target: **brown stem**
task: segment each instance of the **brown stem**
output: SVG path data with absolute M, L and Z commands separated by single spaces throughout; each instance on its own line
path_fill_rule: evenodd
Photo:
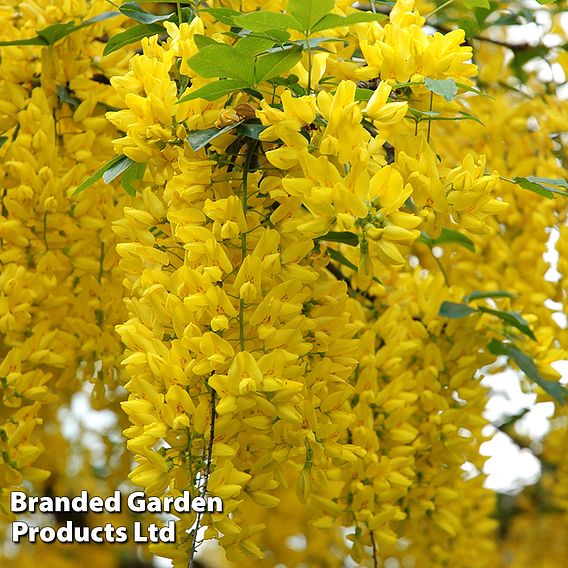
M 210 437 L 207 450 L 206 459 L 206 466 L 203 485 L 202 484 L 201 496 L 204 500 L 206 498 L 208 482 L 211 470 L 213 448 L 215 432 L 215 421 L 216 413 L 215 409 L 216 397 L 216 390 L 211 390 L 211 405 L 210 428 Z M 197 517 L 194 531 L 193 542 L 188 564 L 189 568 L 197 568 L 193 561 L 197 546 L 197 537 L 203 513 L 199 512 Z
M 370 532 L 373 552 L 373 564 L 374 568 L 378 568 L 378 564 L 377 551 L 378 553 L 376 542 L 375 540 L 373 531 Z

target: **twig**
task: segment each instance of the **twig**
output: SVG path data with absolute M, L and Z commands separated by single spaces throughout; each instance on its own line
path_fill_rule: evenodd
M 378 553 L 376 542 L 375 540 L 373 531 L 370 532 L 372 545 L 373 553 L 373 564 L 374 568 L 378 568 L 378 564 L 377 551 Z
M 207 450 L 205 474 L 201 492 L 201 496 L 204 500 L 206 498 L 208 482 L 211 470 L 213 448 L 215 432 L 215 422 L 216 412 L 215 408 L 216 400 L 216 390 L 211 390 L 211 405 L 210 428 L 210 437 Z M 194 568 L 194 557 L 197 545 L 197 537 L 203 513 L 199 511 L 196 521 L 191 552 L 188 564 L 189 568 Z

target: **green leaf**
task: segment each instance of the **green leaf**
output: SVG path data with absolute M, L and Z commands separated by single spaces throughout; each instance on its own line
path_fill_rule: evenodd
M 56 91 L 59 101 L 67 104 L 74 108 L 75 108 L 82 102 L 78 98 L 73 96 L 70 92 L 68 88 L 62 85 L 56 85 Z
M 202 13 L 206 13 L 211 14 L 214 18 L 220 22 L 230 26 L 234 25 L 234 19 L 242 14 L 241 12 L 228 8 L 201 8 L 200 11 Z
M 526 320 L 517 311 L 504 311 L 491 309 L 484 306 L 480 306 L 476 309 L 466 304 L 450 302 L 442 302 L 439 312 L 439 316 L 450 318 L 460 318 L 468 316 L 476 312 L 487 313 L 496 316 L 506 323 L 514 327 L 535 341 L 536 339 Z
M 464 91 L 467 92 L 472 92 L 480 96 L 481 96 L 495 100 L 495 97 L 492 96 L 472 86 L 460 82 L 456 82 L 456 85 Z
M 457 94 L 458 88 L 454 80 L 450 79 L 438 80 L 427 78 L 425 78 L 424 83 L 425 87 L 430 91 L 435 94 L 439 95 L 443 97 L 449 102 L 453 100 Z
M 146 163 L 133 162 L 123 171 L 121 178 L 121 182 L 124 189 L 129 195 L 134 196 L 136 195 L 136 188 L 133 184 L 134 182 L 142 180 L 146 169 Z
M 47 45 L 52 45 L 75 31 L 75 25 L 74 21 L 70 21 L 71 22 L 53 24 L 48 26 L 45 28 L 37 32 L 38 36 L 45 40 L 47 43 Z
M 491 309 L 484 306 L 479 306 L 478 311 L 496 316 L 506 323 L 514 327 L 532 339 L 536 341 L 534 334 L 530 328 L 528 323 L 519 312 L 513 311 L 504 311 Z
M 411 115 L 419 120 L 432 120 L 433 118 L 438 117 L 440 113 L 437 111 L 424 111 L 410 107 L 409 106 L 408 110 Z
M 441 304 L 438 315 L 447 318 L 456 319 L 466 317 L 477 311 L 476 309 L 471 307 L 466 304 L 445 301 Z
M 244 92 L 252 97 L 253 97 L 260 101 L 264 99 L 264 98 L 261 92 L 253 88 L 246 88 L 242 90 Z
M 314 37 L 306 39 L 296 40 L 293 43 L 302 47 L 302 49 L 306 50 L 310 49 L 329 52 L 330 51 L 319 46 L 324 43 L 335 42 L 340 42 L 345 45 L 347 44 L 346 40 L 340 38 L 326 37 Z
M 328 249 L 328 253 L 331 259 L 348 268 L 358 273 L 358 267 L 350 261 L 342 254 L 338 251 L 332 248 Z M 379 278 L 373 276 L 372 280 L 377 283 L 383 285 L 383 284 Z
M 491 22 L 491 26 L 503 26 L 524 25 L 535 22 L 535 12 L 529 9 L 521 9 L 512 13 L 503 12 L 499 17 Z
M 255 83 L 259 83 L 270 79 L 288 70 L 298 63 L 302 56 L 302 48 L 297 46 L 292 47 L 257 57 L 255 71 Z
M 482 125 L 485 124 L 476 117 L 467 113 L 460 111 L 459 114 L 461 116 L 440 116 L 440 113 L 436 112 L 424 112 L 420 113 L 425 117 L 429 117 L 419 119 L 419 123 L 421 120 L 436 121 L 453 121 L 472 120 Z M 413 110 L 413 114 L 415 113 L 415 109 L 410 109 L 409 107 L 409 111 Z
M 264 11 L 253 12 L 239 15 L 233 18 L 233 23 L 242 28 L 250 30 L 253 32 L 267 32 L 273 30 L 280 30 L 285 31 L 290 28 L 294 28 L 295 22 L 293 18 L 286 14 Z
M 97 171 L 84 181 L 73 191 L 72 195 L 73 197 L 79 194 L 98 181 L 102 179 L 105 172 L 116 164 L 124 158 L 124 156 L 116 156 L 108 162 L 101 166 Z
M 406 82 L 401 82 L 395 83 L 391 86 L 393 90 L 402 89 L 409 87 L 420 85 L 424 85 L 424 81 L 410 81 Z
M 164 28 L 158 24 L 139 24 L 141 25 L 136 25 L 122 32 L 111 37 L 107 43 L 103 52 L 103 55 L 107 55 L 115 51 L 147 37 L 164 32 Z
M 261 124 L 245 122 L 241 124 L 237 127 L 237 133 L 242 136 L 257 140 L 260 140 L 260 135 L 267 127 Z
M 561 187 L 568 190 L 568 182 L 563 179 L 555 179 L 542 177 L 528 176 L 525 178 L 531 182 L 548 185 L 556 186 Z
M 189 133 L 187 139 L 192 149 L 196 152 L 208 144 L 217 137 L 233 129 L 240 123 L 236 123 L 220 129 L 212 128 L 200 131 L 194 131 Z
M 219 98 L 235 91 L 243 89 L 249 86 L 247 82 L 229 79 L 225 79 L 211 83 L 200 88 L 193 92 L 186 95 L 177 101 L 178 104 L 200 98 L 211 101 L 219 99 Z
M 370 99 L 374 92 L 372 89 L 362 88 L 356 88 L 355 99 L 357 101 L 366 102 Z
M 370 12 L 361 12 L 357 13 L 354 13 L 347 16 L 341 16 L 333 14 L 327 14 L 311 27 L 311 32 L 314 33 L 329 29 L 334 29 L 340 27 L 349 26 L 354 24 L 363 22 L 382 21 L 388 17 L 384 14 L 377 14 Z
M 289 0 L 287 8 L 287 11 L 298 24 L 293 27 L 310 35 L 313 26 L 332 10 L 335 4 L 334 0 Z
M 84 21 L 76 26 L 77 30 L 100 22 L 109 19 L 119 16 L 119 12 L 115 11 L 108 11 L 97 15 Z
M 421 235 L 418 240 L 418 241 L 426 244 L 431 247 L 446 244 L 457 244 L 462 246 L 472 252 L 475 252 L 475 244 L 470 238 L 455 230 L 447 228 L 442 228 L 440 235 L 434 239 L 422 231 Z
M 210 78 L 220 78 L 237 79 L 245 82 L 250 85 L 254 84 L 254 59 L 249 56 L 245 56 L 234 48 L 228 45 L 208 45 L 188 60 L 188 64 L 192 69 L 203 77 Z
M 271 85 L 276 87 L 281 86 L 288 87 L 296 96 L 300 97 L 306 94 L 306 90 L 298 84 L 298 76 L 292 73 L 286 77 L 275 77 L 269 81 Z
M 351 269 L 357 272 L 358 270 L 357 266 L 346 258 L 345 256 L 338 251 L 334 249 L 329 248 L 328 251 L 330 258 Z
M 284 43 L 288 41 L 290 37 L 290 33 L 285 30 L 268 30 L 264 32 L 254 32 L 250 35 L 254 35 L 256 37 L 270 39 L 276 44 L 281 47 Z M 277 47 L 272 49 L 278 49 Z
M 175 13 L 171 20 L 179 26 L 180 23 L 191 23 L 195 16 L 194 9 L 188 6 L 182 7 L 179 11 Z
M 490 5 L 489 0 L 463 0 L 464 5 L 468 8 L 470 9 L 479 8 L 490 9 Z
M 0 149 L 5 144 L 8 139 L 8 137 L 6 136 L 0 136 Z
M 349 245 L 355 247 L 359 245 L 359 237 L 354 233 L 346 231 L 341 232 L 330 232 L 313 240 L 322 241 L 335 242 Z
M 236 50 L 248 56 L 255 56 L 265 52 L 274 46 L 276 42 L 272 39 L 265 36 L 250 34 L 241 38 L 234 46 Z
M 53 24 L 37 32 L 38 36 L 44 39 L 48 45 L 53 45 L 65 37 L 83 28 L 119 15 L 119 13 L 114 11 L 100 13 L 94 17 L 84 21 L 76 25 L 72 22 Z
M 505 431 L 512 426 L 516 424 L 516 423 L 530 412 L 530 408 L 522 408 L 520 411 L 512 415 L 505 416 L 496 427 L 500 430 Z
M 291 74 L 286 77 L 276 77 L 270 80 L 271 84 L 278 86 L 283 86 L 290 87 L 297 84 L 299 79 L 297 75 Z
M 34 45 L 47 46 L 48 42 L 41 37 L 37 36 L 30 38 L 13 40 L 5 41 L 0 41 L 0 47 L 5 46 L 21 46 Z
M 125 156 L 121 156 L 119 160 L 106 169 L 103 173 L 103 179 L 104 183 L 108 184 L 118 177 L 135 162 L 129 158 Z
M 474 291 L 464 296 L 463 300 L 468 303 L 475 300 L 490 298 L 514 298 L 516 294 L 506 291 L 499 290 L 495 291 Z
M 113 17 L 119 16 L 119 12 L 113 11 L 105 12 L 78 24 L 76 24 L 72 21 L 61 23 L 52 24 L 41 30 L 37 30 L 37 36 L 31 38 L 0 42 L 0 46 L 35 45 L 48 46 L 53 45 L 68 35 L 83 28 Z
M 475 252 L 475 245 L 473 241 L 467 236 L 455 230 L 447 228 L 442 228 L 440 235 L 434 240 L 434 245 L 445 244 L 457 244 L 462 246 L 472 252 Z
M 126 16 L 131 18 L 136 21 L 145 24 L 151 24 L 167 20 L 171 18 L 176 14 L 172 13 L 163 15 L 158 15 L 147 12 L 136 2 L 128 2 L 120 6 L 120 12 Z
M 548 199 L 554 199 L 554 193 L 551 188 L 546 188 L 541 184 L 529 181 L 527 178 L 519 177 L 514 177 L 511 181 L 516 184 L 523 188 L 545 197 Z
M 503 355 L 513 359 L 519 368 L 527 377 L 538 385 L 561 404 L 564 404 L 568 391 L 558 382 L 546 380 L 541 376 L 533 359 L 520 350 L 515 344 L 502 342 L 494 339 L 487 345 L 487 349 L 494 355 Z
M 195 34 L 193 37 L 195 43 L 198 49 L 200 50 L 205 47 L 209 45 L 219 45 L 221 44 L 210 37 L 200 34 Z
M 511 181 L 524 189 L 526 189 L 550 199 L 554 198 L 554 194 L 568 197 L 568 191 L 564 191 L 556 188 L 561 187 L 568 190 L 568 184 L 565 180 L 561 179 L 541 178 L 543 177 L 526 176 L 528 177 L 514 177 Z
M 439 120 L 472 120 L 483 126 L 485 126 L 485 125 L 479 118 L 472 114 L 468 113 L 464 111 L 459 111 L 460 116 L 456 117 L 448 118 L 439 118 Z

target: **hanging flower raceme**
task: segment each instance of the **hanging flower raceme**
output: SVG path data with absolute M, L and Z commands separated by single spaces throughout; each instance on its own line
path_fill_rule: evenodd
M 67 460 L 54 461 L 43 452 L 45 447 L 54 443 L 61 425 L 56 402 L 64 405 L 89 382 L 94 405 L 102 400 L 106 389 L 113 390 L 117 385 L 118 340 L 112 327 L 122 318 L 122 295 L 110 222 L 118 214 L 115 198 L 109 193 L 90 193 L 76 202 L 70 199 L 71 193 L 108 153 L 115 131 L 104 118 L 104 106 L 116 103 L 111 87 L 92 78 L 107 72 L 109 62 L 95 64 L 103 49 L 93 38 L 117 26 L 108 26 L 99 22 L 62 42 L 42 47 L 32 43 L 26 47 L 2 46 L 0 77 L 7 102 L 2 109 L 2 140 L 0 174 L 2 181 L 2 207 L 0 215 L 0 322 L 2 395 L 0 485 L 3 515 L 8 515 L 9 490 L 34 487 L 38 493 L 47 493 L 52 482 L 68 479 Z M 0 12 L 3 43 L 26 40 L 36 31 L 72 18 L 86 19 L 100 13 L 103 3 L 72 2 L 59 7 L 40 2 L 22 5 L 14 18 L 15 5 Z

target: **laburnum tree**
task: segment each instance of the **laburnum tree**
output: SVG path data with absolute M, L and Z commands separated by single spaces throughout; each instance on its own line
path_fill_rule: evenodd
M 346 0 L 230 0 L 116 3 L 109 0 L 5 0 L 0 7 L 0 390 L 0 512 L 5 533 L 0 562 L 7 566 L 152 566 L 154 555 L 171 559 L 174 566 L 401 567 L 505 568 L 560 567 L 568 560 L 568 481 L 566 392 L 555 364 L 567 356 L 568 224 L 567 143 L 568 3 L 477 0 L 361 2 Z M 136 543 L 9 545 L 10 491 L 24 489 L 31 495 L 77 495 L 82 489 L 103 496 L 137 487 L 150 496 L 220 496 L 224 501 L 223 513 L 176 515 L 177 542 L 138 550 Z M 549 432 L 537 446 L 514 432 L 515 415 L 499 427 L 541 460 L 541 478 L 513 497 L 486 489 L 480 446 L 494 435 L 484 409 L 491 394 L 480 379 L 505 368 L 518 375 L 524 390 L 556 405 Z M 58 516 L 40 522 L 125 525 L 140 517 L 124 509 L 119 515 Z M 552 233 L 558 257 L 551 277 L 544 255 Z M 83 421 L 72 408 L 87 392 L 93 409 Z M 98 412 L 112 418 L 102 428 Z

